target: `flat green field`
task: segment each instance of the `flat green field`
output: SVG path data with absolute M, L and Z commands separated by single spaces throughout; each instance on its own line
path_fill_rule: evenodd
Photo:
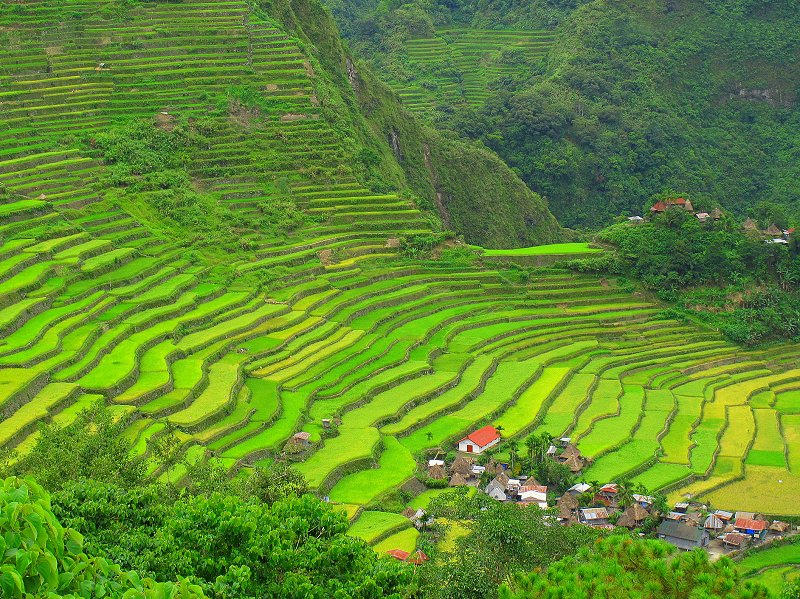
M 484 255 L 489 256 L 524 256 L 580 254 L 597 253 L 602 252 L 602 249 L 590 247 L 588 243 L 561 243 L 511 249 L 487 249 L 483 250 Z

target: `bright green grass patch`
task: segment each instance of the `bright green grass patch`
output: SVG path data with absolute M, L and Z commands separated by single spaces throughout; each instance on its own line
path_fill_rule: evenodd
M 632 429 L 636 424 L 643 409 L 644 391 L 640 386 L 626 386 L 623 395 L 619 398 L 620 413 L 596 420 L 593 424 L 591 430 L 579 440 L 578 446 L 584 454 L 591 457 L 621 442 L 630 436 Z
M 356 435 L 341 434 L 337 437 L 326 439 L 323 446 L 310 456 L 306 461 L 299 463 L 296 467 L 306 478 L 311 488 L 317 488 L 334 469 L 355 460 L 371 457 L 376 446 L 380 441 L 380 436 L 377 430 L 372 428 L 359 429 Z
M 454 373 L 446 371 L 416 377 L 378 394 L 364 405 L 344 415 L 343 420 L 343 426 L 350 428 L 358 428 L 370 426 L 379 420 L 395 413 L 406 404 L 422 397 L 428 393 L 432 393 L 454 378 Z
M 398 422 L 389 424 L 381 428 L 382 432 L 389 434 L 394 434 L 402 432 L 437 413 L 456 405 L 477 388 L 481 379 L 492 363 L 492 359 L 487 356 L 480 356 L 466 368 L 458 385 L 430 400 L 416 406 L 404 415 Z
M 342 478 L 329 492 L 330 500 L 336 502 L 358 504 L 363 505 L 369 503 L 392 489 L 401 485 L 413 475 L 416 463 L 410 452 L 393 437 L 383 437 L 384 450 L 379 459 L 379 467 L 358 472 Z
M 283 392 L 281 396 L 281 416 L 274 421 L 268 428 L 257 435 L 237 444 L 223 452 L 222 457 L 233 459 L 241 459 L 254 452 L 276 448 L 280 443 L 285 442 L 295 429 L 302 409 L 304 408 L 306 399 L 303 395 Z
M 572 376 L 568 383 L 555 399 L 546 412 L 541 424 L 536 428 L 535 433 L 547 432 L 554 436 L 561 436 L 572 423 L 580 405 L 587 399 L 590 390 L 596 378 L 593 374 L 579 373 Z
M 658 463 L 650 468 L 634 477 L 631 481 L 641 484 L 646 488 L 654 491 L 674 483 L 691 475 L 692 471 L 686 466 L 678 464 Z
M 75 384 L 69 383 L 52 383 L 43 389 L 30 401 L 25 403 L 12 414 L 5 417 L 0 423 L 0 445 L 4 444 L 14 436 L 21 429 L 47 416 L 50 409 L 69 398 L 75 391 Z
M 622 385 L 618 380 L 606 379 L 600 379 L 592 394 L 590 403 L 578 417 L 577 424 L 573 432 L 573 436 L 579 437 L 585 434 L 591 426 L 593 421 L 605 416 L 610 416 L 616 413 L 619 408 L 619 398 L 622 394 Z
M 417 543 L 420 533 L 414 528 L 410 528 L 394 534 L 381 541 L 372 547 L 378 554 L 383 554 L 394 549 L 399 549 L 411 553 L 416 550 Z
M 786 414 L 800 414 L 800 390 L 793 391 L 787 391 L 776 394 L 775 409 L 780 412 Z
M 544 402 L 569 373 L 571 369 L 562 367 L 546 367 L 533 384 L 525 390 L 516 402 L 511 407 L 498 417 L 496 425 L 503 426 L 503 436 L 511 437 L 517 434 L 530 424 L 539 412 Z
M 690 433 L 696 419 L 696 416 L 679 412 L 674 418 L 667 433 L 662 440 L 661 444 L 664 450 L 664 455 L 661 459 L 666 462 L 678 464 L 683 464 L 688 466 L 689 462 Z
M 524 256 L 547 255 L 576 254 L 595 253 L 604 251 L 597 248 L 591 248 L 588 243 L 562 243 L 536 246 L 524 248 L 508 249 L 490 249 L 484 250 L 484 255 L 489 256 Z
M 745 575 L 750 575 L 765 567 L 774 566 L 785 564 L 800 564 L 800 543 L 784 544 L 779 547 L 769 548 L 749 555 L 737 563 L 737 568 Z
M 718 444 L 717 437 L 724 424 L 724 420 L 716 419 L 711 419 L 702 421 L 692 434 L 691 439 L 694 445 L 690 453 L 690 461 L 692 469 L 695 473 L 702 474 L 710 467 Z
M 411 523 L 407 518 L 399 514 L 376 511 L 362 511 L 358 517 L 352 524 L 349 529 L 347 534 L 360 538 L 369 543 L 391 531 L 395 531 L 396 529 L 410 527 Z
M 451 488 L 443 488 L 439 489 L 427 489 L 412 499 L 409 505 L 416 509 L 422 508 L 423 510 L 427 509 L 431 501 L 435 498 L 447 493 L 451 493 L 455 491 Z M 469 488 L 470 495 L 474 495 L 477 490 L 473 487 Z
M 218 362 L 209 367 L 208 386 L 192 403 L 189 407 L 168 417 L 171 422 L 183 426 L 192 426 L 201 422 L 224 409 L 233 399 L 233 390 L 240 377 L 240 364 L 246 359 L 246 355 L 238 354 L 227 354 Z
M 786 463 L 784 453 L 780 451 L 763 450 L 751 449 L 747 456 L 745 463 L 748 465 L 754 465 L 778 467 L 786 467 Z

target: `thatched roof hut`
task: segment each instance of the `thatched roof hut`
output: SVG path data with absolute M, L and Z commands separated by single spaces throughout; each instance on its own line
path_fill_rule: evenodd
M 581 453 L 573 444 L 569 443 L 565 447 L 559 456 L 559 460 L 564 461 L 568 460 L 571 457 L 581 458 Z
M 447 478 L 447 473 L 444 467 L 438 464 L 432 466 L 428 468 L 427 474 L 430 479 L 443 479 Z
M 451 478 L 449 484 L 450 487 L 463 486 L 467 485 L 467 481 L 465 477 L 461 474 L 457 472 Z
M 617 521 L 617 526 L 630 528 L 634 528 L 643 522 L 649 515 L 647 511 L 638 503 L 633 503 L 622 514 Z
M 584 466 L 583 460 L 579 457 L 572 455 L 566 460 L 562 463 L 569 468 L 571 472 L 576 473 L 582 470 Z
M 454 461 L 451 466 L 451 472 L 460 474 L 465 477 L 472 476 L 472 470 L 473 460 L 464 456 L 458 456 Z
M 770 532 L 785 533 L 790 529 L 790 524 L 785 522 L 775 520 L 769 527 Z

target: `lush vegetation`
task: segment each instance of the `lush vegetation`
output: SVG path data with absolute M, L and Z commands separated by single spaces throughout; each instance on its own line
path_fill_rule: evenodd
M 3 562 L 3 586 L 19 593 L 17 565 L 40 586 L 25 593 L 88 594 L 70 583 L 107 584 L 109 593 L 201 593 L 217 597 L 418 595 L 452 587 L 467 593 L 472 569 L 485 593 L 522 571 L 574 553 L 595 533 L 549 526 L 540 514 L 463 501 L 464 515 L 432 500 L 450 481 L 428 477 L 427 460 L 439 454 L 451 462 L 457 440 L 486 423 L 500 427 L 506 440 L 493 456 L 561 491 L 575 480 L 624 482 L 624 487 L 706 497 L 722 508 L 792 512 L 796 503 L 800 417 L 797 346 L 786 344 L 748 350 L 664 307 L 609 271 L 614 254 L 561 245 L 519 252 L 533 256 L 483 255 L 469 243 L 508 249 L 559 239 L 559 227 L 543 203 L 495 154 L 420 125 L 344 48 L 326 11 L 312 0 L 103 3 L 44 0 L 0 7 L 0 50 L 3 60 L 0 142 L 0 465 L 8 476 L 34 475 L 52 495 L 52 515 L 85 538 L 82 545 L 52 543 L 47 563 Z M 466 556 L 449 583 L 446 572 L 416 570 L 382 555 L 389 550 L 427 549 L 426 538 L 400 513 L 412 505 L 431 505 L 456 524 L 442 535 Z M 589 460 L 579 474 L 542 456 L 542 446 L 567 434 Z M 536 532 L 536 544 L 515 533 L 510 547 L 475 542 L 505 519 Z M 515 263 L 518 258 L 558 259 L 581 258 L 585 272 Z M 709 281 L 710 256 L 700 269 L 681 270 L 675 285 Z M 77 563 L 88 563 L 83 580 L 67 571 Z
M 465 534 L 459 536 L 450 550 L 438 557 L 438 567 L 424 570 L 422 574 L 430 597 L 445 599 L 469 599 L 494 595 L 499 585 L 532 568 L 544 568 L 562 558 L 573 554 L 583 547 L 591 546 L 602 533 L 594 529 L 581 526 L 569 527 L 553 526 L 544 512 L 534 507 L 522 509 L 513 504 L 501 504 L 480 493 L 469 498 L 464 491 L 442 495 L 433 500 L 427 509 L 431 513 L 450 522 L 460 522 Z M 443 525 L 434 534 L 434 538 L 446 535 L 453 523 Z
M 711 563 L 706 552 L 699 550 L 678 554 L 672 546 L 660 541 L 635 541 L 623 537 L 615 536 L 598 541 L 595 545 L 581 549 L 577 554 L 550 565 L 546 572 L 535 572 L 517 577 L 512 590 L 506 587 L 500 593 L 501 599 L 523 599 L 569 597 L 581 598 L 604 597 L 628 597 L 632 599 L 644 599 L 652 597 L 668 597 L 678 599 L 725 597 L 747 599 L 765 598 L 770 596 L 764 587 L 740 581 L 732 562 L 726 557 Z
M 136 572 L 124 570 L 102 557 L 91 557 L 84 552 L 84 537 L 73 528 L 64 528 L 51 510 L 49 495 L 33 481 L 7 477 L 0 487 L 0 528 L 2 535 L 0 570 L 0 589 L 5 598 L 62 597 L 69 599 L 81 597 L 140 598 L 198 598 L 204 596 L 199 587 L 184 580 L 177 583 L 158 583 L 149 578 L 140 578 Z
M 717 200 L 740 214 L 763 198 L 783 204 L 797 215 L 796 162 L 793 158 L 797 127 L 796 95 L 797 81 L 798 15 L 789 4 L 754 1 L 630 2 L 463 2 L 359 3 L 338 1 L 330 2 L 346 35 L 352 39 L 354 50 L 401 90 L 410 83 L 439 92 L 435 121 L 494 149 L 532 188 L 546 197 L 562 225 L 592 227 L 621 213 L 638 214 L 644 199 L 668 189 L 687 189 L 702 200 Z M 448 37 L 446 30 L 454 25 L 473 28 L 555 28 L 556 41 L 544 60 L 524 60 L 491 82 L 492 94 L 481 104 L 465 102 L 441 92 L 461 76 L 457 63 L 442 52 L 432 61 L 417 60 L 415 38 Z
M 691 214 L 681 210 L 671 210 L 647 223 L 633 226 L 626 222 L 617 224 L 599 233 L 597 239 L 618 249 L 617 255 L 574 264 L 579 268 L 607 268 L 618 274 L 637 279 L 647 288 L 657 293 L 663 300 L 674 303 L 684 311 L 718 328 L 732 340 L 746 344 L 755 344 L 776 339 L 796 339 L 800 333 L 800 249 L 796 236 L 791 236 L 787 244 L 768 243 L 772 238 L 743 230 L 739 223 L 727 217 L 717 222 L 702 223 Z

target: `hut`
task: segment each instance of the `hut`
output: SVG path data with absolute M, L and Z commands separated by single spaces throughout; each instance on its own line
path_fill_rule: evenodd
M 583 460 L 579 457 L 573 455 L 566 459 L 567 460 L 562 461 L 563 465 L 567 466 L 572 473 L 576 473 L 581 471 L 584 466 Z
M 461 474 L 457 472 L 452 475 L 449 484 L 450 487 L 463 486 L 467 485 L 467 481 L 465 477 Z
M 441 465 L 436 464 L 429 467 L 427 472 L 428 478 L 433 479 L 443 479 L 447 478 L 447 474 L 445 468 Z
M 650 515 L 639 503 L 632 503 L 622 514 L 617 521 L 617 526 L 629 528 L 631 529 L 636 528 Z
M 773 533 L 780 534 L 786 533 L 790 528 L 790 524 L 785 522 L 775 520 L 769 527 L 769 531 Z
M 451 466 L 451 472 L 454 474 L 459 474 L 466 478 L 472 475 L 473 460 L 464 456 L 458 456 L 454 461 Z

